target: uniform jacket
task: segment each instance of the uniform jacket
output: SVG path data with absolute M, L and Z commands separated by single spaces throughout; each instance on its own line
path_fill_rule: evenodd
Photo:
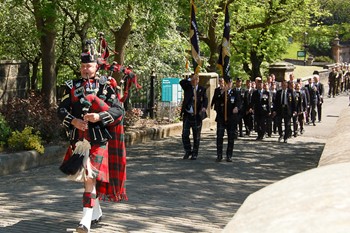
M 234 123 L 237 119 L 238 115 L 237 113 L 233 113 L 233 110 L 236 106 L 239 112 L 241 105 L 241 98 L 240 93 L 232 89 L 231 89 L 227 91 L 226 102 L 226 114 L 227 123 Z M 225 123 L 225 93 L 217 92 L 216 92 L 217 96 L 214 98 L 217 100 L 216 105 L 217 106 L 215 110 L 216 110 L 217 115 L 215 120 L 218 122 Z
M 246 112 L 248 111 L 251 106 L 251 102 L 252 94 L 254 90 L 252 89 L 246 89 L 244 93 L 244 97 L 242 107 L 242 111 L 244 111 L 246 115 L 247 114 Z
M 72 144 L 83 138 L 81 138 L 84 133 L 77 130 L 70 122 L 75 118 L 83 119 L 83 114 L 90 112 L 96 112 L 100 115 L 101 121 L 94 123 L 89 122 L 89 127 L 88 134 L 82 137 L 86 138 L 93 144 L 97 144 L 111 139 L 111 136 L 107 129 L 107 125 L 117 124 L 117 119 L 121 117 L 124 113 L 119 101 L 116 97 L 112 88 L 108 88 L 101 85 L 98 81 L 92 80 L 79 79 L 79 80 L 68 81 L 67 84 L 64 96 L 59 105 L 58 112 L 58 116 L 68 132 Z M 101 100 L 109 103 L 110 107 L 107 111 L 97 112 L 93 106 L 93 103 L 90 103 L 85 97 L 89 95 L 96 95 Z
M 276 98 L 275 100 L 273 112 L 274 110 L 277 114 L 278 115 L 282 115 L 284 109 L 285 109 L 284 113 L 288 115 L 288 116 L 292 116 L 293 112 L 295 112 L 296 107 L 295 106 L 295 99 L 293 91 L 289 89 L 285 90 L 287 91 L 287 106 L 284 107 L 283 103 L 282 102 L 282 91 L 284 90 L 280 89 L 282 90 L 278 90 L 276 94 Z
M 255 90 L 252 95 L 251 102 L 251 108 L 255 109 L 254 110 L 254 115 L 261 116 L 267 116 L 271 111 L 270 93 L 269 91 L 261 90 Z
M 194 94 L 193 87 L 191 84 L 191 82 L 186 79 L 184 79 L 179 82 L 181 86 L 184 91 L 184 97 L 182 105 L 181 114 L 183 116 L 185 116 L 188 112 L 190 110 L 191 106 L 194 108 L 194 102 L 195 104 L 194 98 Z M 202 108 L 206 108 L 207 110 L 208 104 L 208 99 L 205 88 L 199 85 L 198 84 L 196 92 L 197 100 L 196 99 L 197 107 L 197 113 L 196 117 L 198 120 L 202 120 L 204 118 L 201 114 Z
M 321 100 L 320 95 L 318 91 L 317 86 L 308 84 L 309 85 L 305 85 L 305 87 L 307 87 L 309 91 L 310 99 L 309 105 L 312 106 L 317 106 L 315 105 L 319 104 L 320 100 Z
M 217 111 L 219 106 L 220 106 L 220 102 L 223 94 L 224 94 L 223 92 L 223 88 L 219 87 L 218 87 L 214 90 L 214 94 L 211 101 L 211 107 L 214 107 L 214 110 Z
M 315 84 L 316 87 L 319 94 L 319 99 L 320 97 L 318 104 L 319 104 L 323 103 L 324 87 L 325 86 L 321 83 L 319 82 Z
M 302 90 L 298 91 L 295 91 L 295 99 L 296 111 L 297 113 L 301 113 L 305 111 L 306 111 L 307 105 L 307 100 L 306 93 Z

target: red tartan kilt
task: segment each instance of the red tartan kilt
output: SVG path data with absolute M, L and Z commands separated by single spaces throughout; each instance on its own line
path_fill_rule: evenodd
M 90 153 L 90 162 L 92 166 L 91 166 L 93 170 L 96 175 L 93 177 L 98 181 L 102 182 L 109 183 L 109 172 L 108 153 L 108 144 L 103 146 L 97 145 L 95 145 L 91 146 Z M 63 163 L 69 159 L 72 155 L 72 151 L 75 149 L 70 146 L 67 151 L 63 161 Z
M 106 145 L 102 146 L 98 145 L 93 145 L 90 151 L 90 160 L 93 170 L 96 175 L 94 178 L 98 181 L 109 183 L 109 177 L 108 158 L 108 146 Z

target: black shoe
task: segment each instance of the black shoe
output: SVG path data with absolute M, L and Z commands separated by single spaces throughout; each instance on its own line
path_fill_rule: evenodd
M 80 225 L 76 228 L 76 232 L 79 233 L 88 233 L 89 231 L 86 226 L 82 225 L 84 224 L 78 224 Z
M 279 136 L 278 141 L 278 142 L 282 142 L 281 141 L 283 137 L 284 136 Z
M 317 126 L 316 125 L 313 121 L 313 126 Z
M 223 158 L 222 155 L 218 155 L 216 159 L 216 162 L 221 162 Z
M 99 224 L 98 223 L 102 221 L 102 216 L 98 217 L 100 218 L 91 221 L 91 226 L 95 226 Z
M 193 152 L 185 152 L 185 156 L 184 154 L 183 159 L 188 159 L 189 157 L 192 153 Z
M 239 137 L 243 137 L 243 133 L 241 132 L 239 135 Z
M 288 142 L 287 139 L 284 139 L 284 143 L 287 143 Z
M 226 160 L 228 162 L 232 162 L 232 159 L 229 157 L 227 157 Z
M 189 159 L 193 160 L 196 160 L 197 158 L 197 154 L 192 154 L 191 158 Z

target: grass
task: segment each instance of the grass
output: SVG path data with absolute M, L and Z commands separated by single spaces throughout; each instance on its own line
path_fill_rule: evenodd
M 296 43 L 290 43 L 285 54 L 282 57 L 282 59 L 287 59 L 285 58 L 294 59 L 298 59 L 298 56 L 297 58 L 297 53 L 298 51 L 302 51 L 301 45 L 302 44 L 294 42 Z M 304 58 L 299 58 L 299 59 L 303 59 Z
M 295 69 L 293 72 L 296 78 L 303 78 L 312 76 L 313 71 L 317 70 L 318 71 L 322 71 L 323 69 L 322 67 L 314 66 L 301 66 L 295 65 Z M 292 42 L 294 43 L 290 43 L 289 47 L 288 47 L 286 52 L 282 57 L 282 59 L 286 59 L 287 58 L 292 59 L 296 59 L 303 60 L 303 57 L 297 57 L 297 52 L 303 50 L 302 48 L 302 44 L 297 42 Z

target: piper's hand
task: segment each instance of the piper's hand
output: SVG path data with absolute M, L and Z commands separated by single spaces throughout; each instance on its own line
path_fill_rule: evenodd
M 76 128 L 82 131 L 84 131 L 88 128 L 88 124 L 87 122 L 80 119 L 75 118 L 75 119 L 72 120 L 71 124 Z
M 235 114 L 238 113 L 238 108 L 236 106 L 233 110 L 234 115 Z
M 88 113 L 84 115 L 84 121 L 88 121 L 93 123 L 97 122 L 101 120 L 100 117 L 100 115 L 96 113 Z

